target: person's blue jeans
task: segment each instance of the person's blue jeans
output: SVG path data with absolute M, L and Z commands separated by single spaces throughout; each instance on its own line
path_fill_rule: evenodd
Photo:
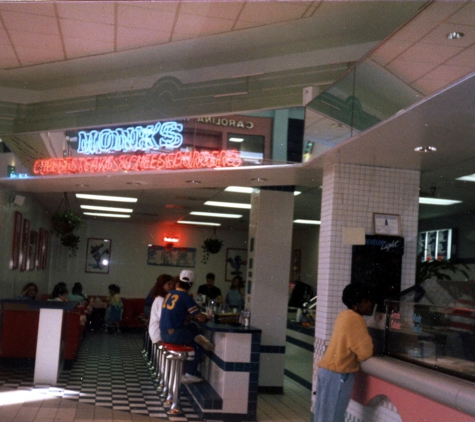
M 327 370 L 323 368 L 318 368 L 317 384 L 316 401 L 315 405 L 314 422 L 344 422 L 346 410 L 350 400 L 355 378 L 355 373 L 339 373 Z
M 163 341 L 168 343 L 192 346 L 194 348 L 195 356 L 193 361 L 187 361 L 186 365 L 185 372 L 192 375 L 196 375 L 199 364 L 201 360 L 203 348 L 194 341 L 194 337 L 200 333 L 196 324 L 191 323 L 184 328 L 176 329 L 171 335 L 166 331 L 161 331 L 161 337 Z

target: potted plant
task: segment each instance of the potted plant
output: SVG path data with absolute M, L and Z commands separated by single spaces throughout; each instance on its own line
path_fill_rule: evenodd
M 223 245 L 222 241 L 216 238 L 208 238 L 206 239 L 205 239 L 202 246 L 201 247 L 203 251 L 203 258 L 201 262 L 205 264 L 207 263 L 210 254 L 214 254 L 218 253 Z
M 422 261 L 422 253 L 417 256 L 416 275 L 416 284 L 420 284 L 424 281 L 431 278 L 436 277 L 441 280 L 452 280 L 452 276 L 446 272 L 451 272 L 452 274 L 461 273 L 468 279 L 468 273 L 464 269 L 457 266 L 449 260 L 440 260 Z M 458 264 L 461 266 L 468 270 L 468 267 L 464 264 Z
M 80 239 L 80 237 L 73 234 L 63 234 L 60 239 L 60 243 L 64 246 L 69 248 L 70 252 L 69 256 L 71 257 L 76 256 Z
M 60 234 L 63 235 L 68 234 L 77 229 L 82 225 L 82 219 L 69 209 L 64 209 L 66 210 L 58 211 L 52 215 L 52 221 L 54 229 Z

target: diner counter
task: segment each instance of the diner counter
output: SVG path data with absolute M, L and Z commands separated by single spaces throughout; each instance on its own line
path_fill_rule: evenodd
M 215 345 L 215 351 L 204 351 L 204 360 L 200 367 L 201 374 L 206 382 L 184 385 L 186 393 L 196 411 L 201 418 L 207 420 L 255 421 L 257 417 L 257 405 L 261 330 L 257 328 L 211 322 L 202 325 L 205 336 Z

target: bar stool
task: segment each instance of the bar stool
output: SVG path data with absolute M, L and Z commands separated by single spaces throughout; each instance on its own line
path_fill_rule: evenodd
M 165 382 L 168 386 L 168 390 L 164 407 L 170 407 L 166 414 L 171 415 L 179 415 L 183 413 L 179 407 L 179 396 L 181 384 L 181 379 L 183 363 L 187 360 L 194 360 L 194 348 L 190 346 L 167 343 L 163 342 L 162 344 L 166 352 L 166 368 L 169 368 L 168 378 Z

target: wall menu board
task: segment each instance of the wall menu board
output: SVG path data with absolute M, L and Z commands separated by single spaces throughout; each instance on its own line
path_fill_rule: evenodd
M 452 229 L 442 229 L 440 230 L 436 230 L 421 232 L 418 235 L 418 256 L 421 255 L 421 261 L 444 260 L 448 260 L 452 258 L 453 250 L 454 233 Z

